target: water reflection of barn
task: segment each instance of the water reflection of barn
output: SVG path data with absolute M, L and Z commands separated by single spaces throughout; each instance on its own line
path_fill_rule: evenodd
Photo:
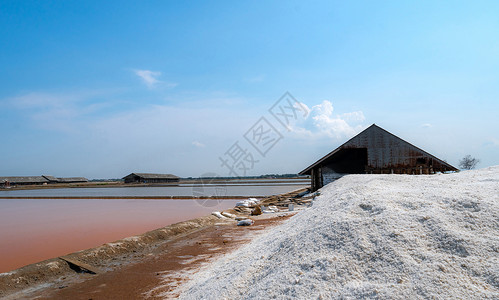
M 127 183 L 166 183 L 179 182 L 180 178 L 174 175 L 170 174 L 163 174 L 143 173 L 132 173 L 122 178 L 126 184 Z
M 458 171 L 455 167 L 394 135 L 374 124 L 369 127 L 298 174 L 303 175 L 311 175 L 312 190 L 316 190 L 340 177 L 344 174 L 433 174 L 437 172 Z

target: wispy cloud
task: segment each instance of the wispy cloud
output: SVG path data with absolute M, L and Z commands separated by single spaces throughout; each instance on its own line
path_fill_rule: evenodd
M 9 99 L 9 102 L 14 106 L 18 108 L 25 109 L 45 109 L 66 107 L 69 105 L 78 101 L 84 97 L 81 93 L 53 93 L 35 92 L 31 92 L 26 94 L 15 97 Z
M 134 70 L 134 73 L 143 81 L 146 86 L 150 89 L 160 86 L 168 88 L 172 88 L 178 85 L 179 84 L 162 81 L 158 79 L 161 75 L 162 73 L 158 71 L 144 70 Z
M 77 124 L 81 117 L 97 112 L 108 106 L 108 104 L 103 102 L 95 101 L 95 99 L 107 94 L 105 91 L 76 91 L 72 92 L 57 92 L 53 93 L 41 92 L 32 92 L 7 99 L 7 102 L 14 108 L 21 112 L 32 121 L 40 128 L 59 131 L 70 132 L 77 128 Z
M 193 141 L 192 144 L 193 145 L 196 147 L 200 148 L 204 148 L 205 146 L 206 145 L 198 141 Z
M 429 123 L 425 123 L 421 125 L 421 127 L 426 128 L 431 128 L 433 125 Z
M 154 86 L 160 82 L 157 78 L 161 75 L 161 72 L 146 70 L 134 70 L 135 74 L 141 78 L 142 80 L 149 88 L 153 88 Z

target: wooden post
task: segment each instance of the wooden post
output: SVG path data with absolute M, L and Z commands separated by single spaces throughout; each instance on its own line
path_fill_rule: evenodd
M 73 265 L 79 268 L 92 274 L 95 274 L 100 273 L 100 270 L 97 268 L 89 265 L 80 261 L 66 257 L 59 257 L 60 259 L 65 261 L 71 265 Z
M 315 168 L 312 168 L 311 173 L 311 188 L 313 193 L 316 189 L 315 174 L 316 173 L 314 169 Z
M 322 169 L 321 165 L 318 169 L 319 181 L 319 186 L 318 188 L 324 187 L 323 186 Z

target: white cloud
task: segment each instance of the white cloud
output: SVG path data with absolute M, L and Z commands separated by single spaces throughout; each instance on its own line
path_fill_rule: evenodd
M 79 127 L 78 122 L 82 116 L 89 115 L 109 105 L 102 102 L 89 101 L 108 93 L 105 91 L 100 91 L 96 90 L 94 91 L 58 92 L 54 93 L 38 92 L 33 92 L 7 99 L 7 103 L 13 106 L 34 122 L 37 127 L 52 130 L 67 132 L 71 132 Z
M 426 128 L 431 128 L 433 125 L 429 123 L 425 123 L 421 125 L 421 127 Z
M 12 104 L 17 107 L 23 109 L 35 109 L 58 108 L 65 107 L 68 105 L 81 100 L 84 96 L 77 93 L 69 94 L 60 93 L 58 94 L 54 94 L 39 92 L 32 92 L 20 96 L 9 99 Z
M 143 81 L 149 88 L 153 88 L 154 86 L 160 82 L 156 77 L 159 77 L 161 74 L 161 72 L 152 71 L 148 70 L 134 70 L 135 74 L 140 77 Z
M 357 111 L 345 113 L 337 115 L 333 115 L 334 108 L 331 102 L 325 99 L 321 104 L 316 105 L 311 108 L 308 116 L 302 124 L 297 124 L 292 128 L 295 133 L 311 137 L 320 137 L 325 136 L 340 139 L 346 137 L 352 136 L 360 131 L 363 127 L 362 122 L 366 119 L 362 111 Z
M 339 116 L 346 121 L 349 122 L 361 122 L 365 120 L 365 117 L 362 111 L 354 111 L 356 112 L 344 113 Z
M 193 141 L 192 144 L 193 145 L 196 147 L 200 148 L 204 148 L 205 146 L 206 145 L 198 141 Z
M 158 77 L 160 77 L 162 73 L 158 71 L 144 70 L 134 70 L 134 73 L 145 83 L 148 88 L 153 89 L 151 88 L 161 87 L 172 88 L 178 85 L 179 84 L 167 82 L 159 80 Z

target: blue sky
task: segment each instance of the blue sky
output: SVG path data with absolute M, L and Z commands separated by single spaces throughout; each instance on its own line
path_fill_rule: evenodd
M 374 123 L 454 165 L 466 154 L 481 158 L 480 168 L 499 164 L 499 1 L 323 1 L 303 2 L 279 1 L 222 1 L 202 2 L 152 1 L 0 1 L 0 125 L 2 129 L 0 175 L 26 175 L 85 176 L 89 178 L 119 178 L 131 172 L 162 172 L 195 177 L 210 171 L 224 176 L 230 171 L 220 163 L 235 143 L 253 157 L 251 168 L 247 168 L 246 175 L 298 172 L 366 127 Z M 282 137 L 263 157 L 243 136 L 262 117 L 273 125 Z M 268 110 L 287 91 L 310 113 L 298 116 L 288 128 L 282 127 Z

